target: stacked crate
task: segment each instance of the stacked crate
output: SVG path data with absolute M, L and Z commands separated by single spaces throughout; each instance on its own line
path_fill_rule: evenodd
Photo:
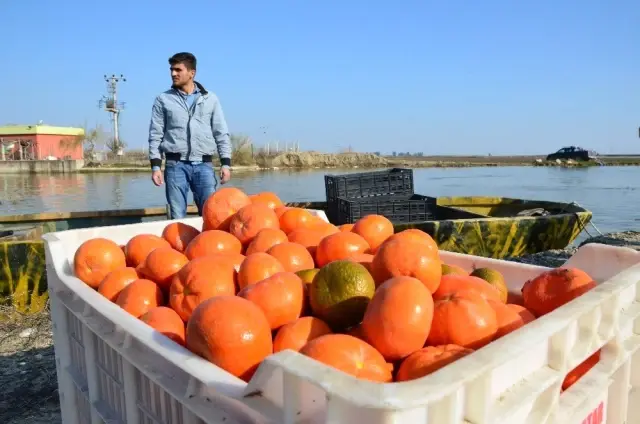
M 436 198 L 414 194 L 414 182 L 412 169 L 402 168 L 393 168 L 387 170 L 370 172 L 335 175 L 325 175 L 325 183 L 327 206 L 327 214 L 331 222 L 338 225 L 353 223 L 362 217 L 371 214 L 378 214 L 386 217 L 394 223 L 418 222 L 433 219 L 433 212 L 435 208 Z

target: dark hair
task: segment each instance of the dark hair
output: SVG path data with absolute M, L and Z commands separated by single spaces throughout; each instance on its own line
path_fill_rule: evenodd
M 186 52 L 181 52 L 173 55 L 168 61 L 171 66 L 181 63 L 183 63 L 188 70 L 195 70 L 197 63 L 196 57 L 192 53 Z

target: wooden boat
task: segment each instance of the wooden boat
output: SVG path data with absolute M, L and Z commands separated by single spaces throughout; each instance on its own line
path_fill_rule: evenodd
M 417 228 L 429 233 L 443 250 L 499 259 L 530 254 L 552 249 L 561 249 L 572 243 L 590 221 L 593 213 L 576 204 L 493 197 L 438 197 L 436 203 L 435 220 L 395 225 L 396 232 L 409 228 Z M 163 207 L 152 208 L 80 212 L 48 213 L 6 216 L 0 216 L 0 298 L 9 296 L 18 310 L 29 311 L 39 310 L 47 301 L 44 250 L 40 236 L 47 232 L 94 227 L 130 224 L 167 219 L 167 210 Z M 292 206 L 326 210 L 326 202 L 289 203 Z M 189 215 L 198 215 L 194 205 L 188 208 Z

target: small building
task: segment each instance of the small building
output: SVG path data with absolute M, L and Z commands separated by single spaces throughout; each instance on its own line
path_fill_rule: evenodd
M 0 160 L 83 160 L 83 151 L 84 129 L 71 127 L 59 127 L 40 124 L 36 125 L 18 125 L 0 126 Z

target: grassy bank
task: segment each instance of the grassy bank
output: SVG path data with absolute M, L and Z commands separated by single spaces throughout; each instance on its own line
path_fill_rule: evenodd
M 254 156 L 247 154 L 235 154 L 233 160 L 233 169 L 237 172 L 243 172 L 270 169 L 301 169 L 366 168 L 404 167 L 419 168 L 455 168 L 478 167 L 533 166 L 575 168 L 581 168 L 603 166 L 640 166 L 640 156 L 622 156 L 600 157 L 598 162 L 563 162 L 547 161 L 540 157 L 534 156 L 437 156 L 403 157 L 384 156 L 368 153 L 351 153 L 331 154 L 315 152 L 290 152 L 273 155 L 262 154 Z M 99 163 L 90 163 L 84 168 L 78 171 L 83 173 L 104 172 L 149 172 L 148 160 L 131 160 L 126 158 L 116 161 L 106 161 Z

